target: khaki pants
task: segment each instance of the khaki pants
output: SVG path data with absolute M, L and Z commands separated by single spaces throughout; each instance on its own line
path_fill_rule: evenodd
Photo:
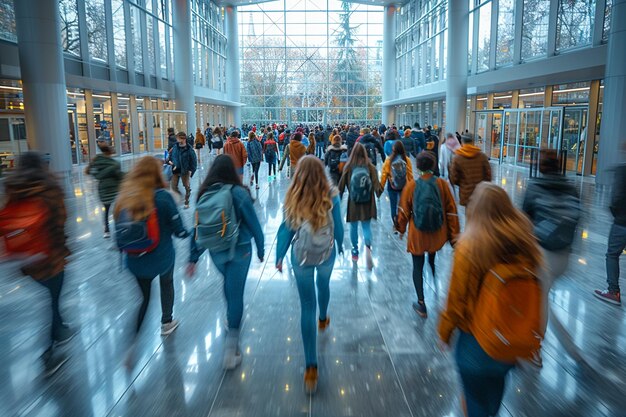
M 188 205 L 191 192 L 190 183 L 190 175 L 191 174 L 187 173 L 183 175 L 174 173 L 171 180 L 171 189 L 182 197 L 182 193 L 179 190 L 179 180 L 182 179 L 183 186 L 184 186 L 186 191 L 185 196 L 185 205 Z

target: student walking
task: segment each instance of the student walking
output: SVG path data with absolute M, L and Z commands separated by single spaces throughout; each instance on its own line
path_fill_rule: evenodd
M 150 299 L 152 282 L 159 275 L 160 296 L 162 312 L 161 323 L 161 335 L 165 336 L 170 334 L 178 327 L 179 322 L 173 319 L 174 291 L 173 272 L 176 257 L 172 236 L 182 239 L 188 237 L 190 233 L 185 229 L 173 197 L 167 190 L 167 186 L 162 175 L 162 166 L 158 159 L 148 156 L 140 159 L 123 181 L 117 198 L 114 212 L 116 231 L 116 240 L 118 248 L 126 254 L 126 265 L 135 278 L 142 295 L 142 301 L 138 312 L 136 330 L 138 334 L 141 329 Z M 134 344 L 129 351 L 126 361 L 128 367 L 132 366 L 134 351 Z
M 428 254 L 428 261 L 433 277 L 436 277 L 435 266 L 436 254 L 447 241 L 453 246 L 460 229 L 456 205 L 446 181 L 435 176 L 433 171 L 436 165 L 435 157 L 431 152 L 422 151 L 415 160 L 419 174 L 417 179 L 406 184 L 402 192 L 398 213 L 398 229 L 402 236 L 408 227 L 407 252 L 411 253 L 413 262 L 413 281 L 417 296 L 418 302 L 413 304 L 413 309 L 423 318 L 427 318 L 427 310 L 425 302 L 423 285 L 424 279 L 424 267 L 426 254 Z
M 201 163 L 201 151 L 204 147 L 206 144 L 206 139 L 201 130 L 199 126 L 196 131 L 196 133 L 194 147 L 197 153 L 197 157 L 198 163 Z
M 244 307 L 243 298 L 245 285 L 252 258 L 252 250 L 251 239 L 255 240 L 257 256 L 261 263 L 264 258 L 264 234 L 253 206 L 253 201 L 248 190 L 244 187 L 230 155 L 221 155 L 216 158 L 199 190 L 196 213 L 197 221 L 195 237 L 190 240 L 191 249 L 187 274 L 193 276 L 198 261 L 204 250 L 208 249 L 212 260 L 218 270 L 223 276 L 223 284 L 227 307 L 228 332 L 226 336 L 223 363 L 224 369 L 231 370 L 238 366 L 242 359 L 239 344 L 239 333 Z
M 197 162 L 196 155 L 187 142 L 187 135 L 183 132 L 179 132 L 176 137 L 178 142 L 171 150 L 169 158 L 169 162 L 172 167 L 171 189 L 181 197 L 183 196 L 178 187 L 181 179 L 186 192 L 184 198 L 184 209 L 189 208 L 189 200 L 191 193 L 190 178 L 192 178 L 197 168 Z
M 439 170 L 441 178 L 448 179 L 449 175 L 450 166 L 452 162 L 452 159 L 455 153 L 460 147 L 460 146 L 456 137 L 454 134 L 450 132 L 446 134 L 446 139 L 440 147 L 439 154 Z
M 479 183 L 485 181 L 492 181 L 491 169 L 488 157 L 479 148 L 474 145 L 474 135 L 467 134 L 462 137 L 463 144 L 461 148 L 457 150 L 450 167 L 449 174 L 450 184 L 459 186 L 459 195 L 460 205 L 465 206 L 469 203 L 469 200 L 474 190 Z
M 303 157 L 307 153 L 307 148 L 302 142 L 303 134 L 298 130 L 291 138 L 289 143 L 285 147 L 283 153 L 281 162 L 279 166 L 279 171 L 282 171 L 284 165 L 287 160 L 289 167 L 288 176 L 296 170 L 299 159 Z
M 116 197 L 119 190 L 120 184 L 123 178 L 123 174 L 120 163 L 112 158 L 113 150 L 109 145 L 102 141 L 97 143 L 101 153 L 96 156 L 85 169 L 85 173 L 94 176 L 98 182 L 98 192 L 99 198 L 104 207 L 103 220 L 104 218 L 104 238 L 110 238 L 109 215 L 110 208 Z
M 402 142 L 396 141 L 393 146 L 392 152 L 383 164 L 380 183 L 383 188 L 387 185 L 387 191 L 389 198 L 393 225 L 395 230 L 397 230 L 398 222 L 398 203 L 401 192 L 406 185 L 414 179 L 413 174 L 413 169 L 411 161 L 406 153 Z
M 274 133 L 271 132 L 267 134 L 267 137 L 263 145 L 263 149 L 265 160 L 268 165 L 268 180 L 272 181 L 276 175 L 276 166 L 278 158 L 278 146 L 274 139 Z
M 213 150 L 215 150 L 216 155 L 218 155 L 222 153 L 222 151 L 224 144 L 223 138 L 224 136 L 223 130 L 219 127 L 215 127 L 214 131 L 213 129 L 213 134 L 211 138 L 211 146 Z
M 447 304 L 440 317 L 438 332 L 442 342 L 449 346 L 454 331 L 458 329 L 455 358 L 461 378 L 464 395 L 464 407 L 469 417 L 496 416 L 504 393 L 506 376 L 518 360 L 532 358 L 532 353 L 539 349 L 543 335 L 542 324 L 542 289 L 537 277 L 542 262 L 540 249 L 533 234 L 532 225 L 526 216 L 514 207 L 506 192 L 494 184 L 483 182 L 477 186 L 467 208 L 467 221 L 465 230 L 456 243 Z
M 368 269 L 373 269 L 373 263 L 371 249 L 372 241 L 371 220 L 377 218 L 377 209 L 375 196 L 380 197 L 383 190 L 379 182 L 376 168 L 370 161 L 365 148 L 361 143 L 355 143 L 339 183 L 339 190 L 342 196 L 347 187 L 349 194 L 347 213 L 347 221 L 350 225 L 350 236 L 352 247 L 352 260 L 357 263 L 359 254 L 358 226 L 361 225 L 366 249 L 366 264 Z
M 305 357 L 305 368 L 304 381 L 306 393 L 310 394 L 316 391 L 318 378 L 316 314 L 318 303 L 319 311 L 317 327 L 322 332 L 330 325 L 330 318 L 327 313 L 330 296 L 329 282 L 333 269 L 336 253 L 342 254 L 344 232 L 340 210 L 340 201 L 337 189 L 330 185 L 324 171 L 324 167 L 319 159 L 312 155 L 301 158 L 285 197 L 284 218 L 278 232 L 277 243 L 276 268 L 282 272 L 284 258 L 291 245 L 291 262 L 300 298 L 301 308 L 301 328 Z
M 339 184 L 343 170 L 348 158 L 348 149 L 346 145 L 342 144 L 342 140 L 340 134 L 335 134 L 331 140 L 332 144 L 328 147 L 324 156 L 324 162 L 329 171 L 334 187 Z
M 14 256 L 21 258 L 34 256 L 22 266 L 21 272 L 30 277 L 47 289 L 51 299 L 51 330 L 47 348 L 42 357 L 45 368 L 45 376 L 49 376 L 58 370 L 69 358 L 56 349 L 72 340 L 74 333 L 64 322 L 61 316 L 59 306 L 65 275 L 65 268 L 70 252 L 66 244 L 67 237 L 65 227 L 67 216 L 64 200 L 64 193 L 55 175 L 48 170 L 48 165 L 38 152 L 25 152 L 19 156 L 15 170 L 7 173 L 4 183 L 7 203 L 0 213 L 0 250 L 4 250 L 9 257 Z M 18 229 L 18 224 L 22 224 L 27 220 L 30 226 Z
M 260 165 L 263 159 L 263 146 L 254 132 L 250 132 L 248 136 L 248 142 L 247 147 L 248 159 L 252 167 L 252 173 L 250 179 L 250 186 L 252 186 L 255 180 L 257 191 L 259 188 L 259 171 Z
M 235 129 L 231 131 L 230 136 L 227 141 L 224 145 L 224 153 L 230 155 L 235 165 L 235 168 L 241 180 L 243 181 L 244 167 L 246 163 L 247 158 L 247 154 L 246 147 L 240 139 L 239 131 Z

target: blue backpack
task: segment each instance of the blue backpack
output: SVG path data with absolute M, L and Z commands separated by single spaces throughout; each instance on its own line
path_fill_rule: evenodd
M 349 189 L 350 199 L 357 204 L 370 203 L 372 196 L 372 180 L 370 176 L 370 172 L 368 166 L 357 166 L 352 170 Z

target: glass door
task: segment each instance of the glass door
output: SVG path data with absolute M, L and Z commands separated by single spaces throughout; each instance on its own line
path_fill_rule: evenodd
M 505 111 L 503 124 L 504 128 L 502 138 L 503 136 L 503 144 L 501 162 L 512 164 L 516 163 L 517 139 L 519 136 L 518 130 L 519 126 L 519 112 L 515 111 Z
M 567 150 L 567 171 L 574 172 L 582 176 L 583 169 L 585 146 L 585 142 L 587 135 L 587 120 L 588 108 L 571 108 L 565 107 L 563 111 L 563 136 L 561 149 Z
M 500 161 L 501 145 L 502 119 L 502 111 L 481 111 L 476 112 L 475 129 L 476 139 L 475 137 L 476 146 L 480 147 L 489 157 Z
M 541 130 L 542 124 L 541 120 L 542 116 L 542 110 L 527 110 L 519 112 L 519 146 L 517 154 L 517 165 L 529 166 L 531 161 L 531 156 L 533 149 L 538 152 L 541 145 Z

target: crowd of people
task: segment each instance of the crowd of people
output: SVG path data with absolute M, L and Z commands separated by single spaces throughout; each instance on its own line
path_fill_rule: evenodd
M 412 260 L 412 278 L 416 296 L 412 308 L 419 317 L 428 318 L 424 289 L 425 262 L 434 277 L 437 254 L 447 242 L 453 247 L 451 279 L 446 305 L 439 319 L 438 332 L 443 348 L 455 343 L 455 358 L 464 391 L 464 409 L 469 417 L 495 415 L 500 407 L 507 373 L 522 361 L 541 367 L 541 341 L 548 325 L 548 293 L 555 280 L 564 274 L 582 211 L 577 190 L 568 179 L 560 175 L 557 151 L 546 149 L 540 152 L 539 171 L 544 175 L 529 182 L 522 208 L 516 208 L 505 191 L 493 183 L 489 158 L 475 145 L 472 133 L 447 133 L 441 142 L 434 128 L 414 126 L 327 126 L 243 125 L 243 129 L 207 126 L 203 133 L 198 127 L 193 142 L 186 133 L 170 130 L 165 158 L 143 157 L 124 175 L 107 142 L 98 142 L 101 152 L 85 170 L 98 181 L 99 197 L 104 207 L 104 238 L 110 238 L 110 210 L 113 206 L 115 244 L 125 255 L 125 265 L 135 278 L 142 295 L 136 328 L 139 333 L 149 301 L 152 282 L 158 275 L 162 310 L 161 335 L 168 336 L 180 323 L 173 318 L 175 252 L 172 237 L 189 240 L 188 277 L 197 273 L 196 265 L 206 251 L 222 276 L 227 309 L 227 330 L 223 359 L 223 369 L 234 370 L 242 360 L 239 339 L 244 309 L 244 289 L 253 256 L 253 243 L 258 261 L 266 259 L 264 230 L 255 212 L 252 188 L 259 189 L 261 175 L 271 184 L 285 167 L 288 186 L 284 198 L 282 223 L 278 231 L 274 266 L 282 273 L 288 253 L 300 300 L 302 337 L 305 363 L 304 386 L 307 393 L 315 393 L 318 382 L 317 334 L 329 328 L 330 279 L 337 256 L 343 256 L 345 223 L 349 224 L 351 259 L 356 263 L 363 250 L 367 269 L 374 269 L 372 221 L 378 219 L 379 197 L 386 191 L 389 198 L 391 219 L 382 219 L 401 240 L 406 234 L 406 249 Z M 70 340 L 73 334 L 59 314 L 59 299 L 67 256 L 63 192 L 39 154 L 30 151 L 20 156 L 18 167 L 5 178 L 7 201 L 0 223 L 5 256 L 30 256 L 22 271 L 49 289 L 52 299 L 52 328 L 50 346 L 44 358 L 48 374 L 57 370 L 67 358 L 55 354 L 56 347 Z M 606 259 L 609 289 L 595 291 L 596 296 L 609 303 L 620 304 L 618 259 L 626 244 L 626 167 L 616 169 L 616 185 L 611 207 L 615 220 L 610 235 Z M 191 178 L 196 173 L 204 147 L 210 151 L 210 168 L 197 193 L 193 228 L 183 222 L 178 207 L 190 208 Z M 10 237 L 17 225 L 32 234 L 17 242 Z M 563 342 L 567 352 L 577 359 L 582 356 L 573 343 Z M 566 342 L 568 334 L 553 314 L 551 319 Z M 126 365 L 133 367 L 134 347 L 129 348 Z M 37 247 L 23 243 L 28 238 L 45 242 Z M 347 193 L 346 214 L 342 216 L 342 201 Z M 185 195 L 178 189 L 182 179 Z M 464 231 L 459 218 L 465 216 Z M 248 170 L 249 184 L 243 181 Z

